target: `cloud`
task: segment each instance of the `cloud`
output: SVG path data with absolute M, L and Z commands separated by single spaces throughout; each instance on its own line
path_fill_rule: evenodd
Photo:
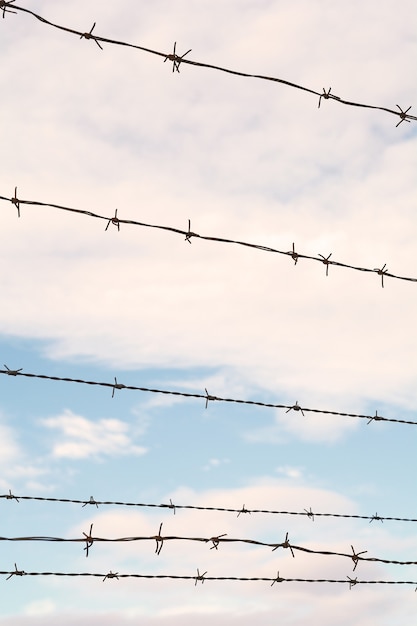
M 349 588 L 344 585 L 287 583 L 272 586 L 265 582 L 244 582 L 208 581 L 195 587 L 193 581 L 135 580 L 120 579 L 107 584 L 108 595 L 103 599 L 102 587 L 94 582 L 88 586 L 88 607 L 99 606 L 111 613 L 115 603 L 125 608 L 118 615 L 132 618 L 145 618 L 152 623 L 174 626 L 200 614 L 202 622 L 208 618 L 231 623 L 240 615 L 243 623 L 264 620 L 276 613 L 277 593 L 280 601 L 280 615 L 286 615 L 285 623 L 296 626 L 310 621 L 331 625 L 335 615 L 342 615 L 348 605 L 352 606 Z M 127 510 L 100 509 L 89 518 L 98 537 L 142 536 L 151 538 L 157 534 L 162 521 L 161 536 L 214 537 L 222 534 L 229 538 L 244 538 L 281 543 L 288 533 L 291 544 L 319 550 L 350 553 L 352 543 L 357 551 L 367 550 L 367 556 L 407 559 L 415 547 L 415 538 L 411 531 L 399 537 L 396 529 L 387 524 L 371 525 L 365 520 L 317 517 L 313 521 L 306 516 L 278 515 L 257 513 L 237 515 L 220 511 L 202 511 L 177 508 L 174 515 L 171 509 Z M 409 579 L 404 567 L 361 562 L 353 574 L 353 563 L 347 558 L 316 555 L 295 551 L 295 558 L 285 549 L 273 551 L 267 548 L 233 543 L 221 543 L 217 550 L 205 542 L 164 541 L 160 554 L 155 554 L 155 540 L 121 544 L 95 543 L 91 553 L 96 571 L 108 571 L 110 562 L 112 571 L 160 574 L 194 575 L 198 569 L 212 576 L 274 577 L 279 570 L 281 576 L 289 578 L 335 579 L 346 580 L 348 576 L 366 580 Z M 295 485 L 287 480 L 264 478 L 238 488 L 227 488 L 198 491 L 183 487 L 160 499 L 167 503 L 171 497 L 174 504 L 210 507 L 266 509 L 304 512 L 311 503 L 313 512 L 355 514 L 359 512 L 356 503 L 334 491 L 312 487 L 301 480 Z M 377 617 L 388 626 L 394 614 L 408 616 L 413 606 L 413 594 L 394 585 L 384 588 L 384 598 L 389 597 L 386 617 L 378 604 L 381 600 L 380 590 L 376 585 L 358 586 L 354 589 L 358 623 L 364 626 L 374 624 Z M 84 520 L 67 530 L 67 536 L 81 536 L 86 529 Z M 78 556 L 74 567 L 85 567 L 85 558 Z M 85 582 L 71 581 L 72 585 L 85 587 Z M 139 588 L 141 596 L 140 607 L 135 600 Z M 68 588 L 68 581 L 59 581 L 62 589 Z
M 146 448 L 138 446 L 133 443 L 129 434 L 130 427 L 126 423 L 116 419 L 101 419 L 97 421 L 93 421 L 67 410 L 63 414 L 56 417 L 42 419 L 40 423 L 47 428 L 61 433 L 59 439 L 53 444 L 52 455 L 58 458 L 64 458 L 79 459 L 91 457 L 131 455 L 141 455 L 146 452 Z
M 0 466 L 4 469 L 12 463 L 18 462 L 21 457 L 21 451 L 16 439 L 15 432 L 7 425 L 0 424 Z
M 301 468 L 289 466 L 280 466 L 276 468 L 276 472 L 285 477 L 292 479 L 298 479 L 302 478 L 303 474 L 303 469 Z
M 347 418 L 342 416 L 326 415 L 307 413 L 303 416 L 299 410 L 296 414 L 280 410 L 276 412 L 272 425 L 246 430 L 243 434 L 243 439 L 250 443 L 258 443 L 271 444 L 282 443 L 293 440 L 307 441 L 311 443 L 335 443 L 353 432 L 359 427 L 359 419 Z
M 221 465 L 230 463 L 230 459 L 225 458 L 221 459 L 215 458 L 211 458 L 206 465 L 202 466 L 204 471 L 209 471 L 212 469 L 218 468 Z
M 46 616 L 56 612 L 56 606 L 54 602 L 50 599 L 43 599 L 32 602 L 24 607 L 24 613 L 29 616 Z
M 26 72 L 19 88 L 34 99 L 33 106 L 13 91 L 5 99 L 9 151 L 2 175 L 11 195 L 19 168 L 20 194 L 113 215 L 117 206 L 119 217 L 187 229 L 189 217 L 194 232 L 269 245 L 289 252 L 294 241 L 297 251 L 375 268 L 387 263 L 391 272 L 408 274 L 415 268 L 414 223 L 415 176 L 413 166 L 416 138 L 412 123 L 395 128 L 396 119 L 380 112 L 350 109 L 330 100 L 318 107 L 314 98 L 288 87 L 222 75 L 214 71 L 185 67 L 174 77 L 168 66 L 147 55 L 107 46 L 102 55 L 93 42 L 76 42 L 43 26 L 42 47 L 27 21 L 31 35 L 13 55 L 14 64 L 6 64 L 4 80 L 12 83 L 15 72 Z M 24 207 L 19 221 L 12 206 L 0 216 L 8 235 L 3 253 L 13 260 L 13 275 L 3 266 L 1 324 L 3 331 L 46 340 L 49 358 L 85 358 L 118 367 L 224 367 L 246 382 L 247 395 L 259 389 L 307 398 L 317 391 L 328 400 L 358 401 L 373 397 L 402 406 L 415 406 L 416 342 L 409 332 L 417 313 L 413 284 L 389 280 L 382 291 L 379 277 L 330 266 L 328 278 L 324 267 L 301 258 L 295 266 L 291 258 L 193 238 L 191 245 L 172 233 L 124 225 L 104 231 L 105 222 L 49 210 Z M 358 5 L 343 8 L 343 18 L 311 8 L 299 11 L 268 3 L 259 8 L 231 3 L 219 28 L 218 9 L 207 3 L 181 20 L 181 11 L 159 3 L 128 25 L 124 15 L 137 15 L 137 4 L 127 1 L 125 12 L 113 13 L 97 4 L 79 10 L 87 22 L 94 8 L 101 16 L 103 29 L 167 46 L 175 32 L 198 57 L 306 81 L 322 90 L 321 76 L 332 77 L 333 92 L 343 97 L 358 93 L 390 103 L 394 93 L 410 99 L 414 36 L 409 24 L 392 12 L 389 3 L 369 2 L 368 9 L 389 16 L 391 47 L 379 23 L 357 22 Z M 74 93 L 72 82 L 55 82 L 61 67 L 77 73 L 80 89 Z M 355 31 L 355 49 L 347 51 L 340 43 L 348 23 Z M 286 33 L 279 43 L 272 35 L 285 19 Z M 60 9 L 56 19 L 71 22 L 73 14 Z M 47 176 L 38 172 L 39 153 Z M 159 5 L 168 17 L 161 25 Z M 37 149 L 26 151 L 22 138 Z M 368 76 L 384 76 L 369 85 Z M 38 302 L 49 302 L 40 315 Z M 137 84 L 149 85 L 139 95 Z M 60 55 L 49 54 L 58 45 Z M 114 75 L 121 87 L 114 90 Z M 18 139 L 12 128 L 21 128 Z M 34 70 L 42 65 L 42 77 Z

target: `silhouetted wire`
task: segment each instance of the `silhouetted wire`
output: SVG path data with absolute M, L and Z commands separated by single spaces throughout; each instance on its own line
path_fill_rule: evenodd
M 124 579 L 128 578 L 147 579 L 193 580 L 196 586 L 198 582 L 213 581 L 231 581 L 254 582 L 259 581 L 272 583 L 271 586 L 275 583 L 291 582 L 312 583 L 321 583 L 348 584 L 351 589 L 354 585 L 368 584 L 375 585 L 379 584 L 388 585 L 417 585 L 417 581 L 379 580 L 363 580 L 351 579 L 349 576 L 345 579 L 317 579 L 295 578 L 284 578 L 279 575 L 276 577 L 253 577 L 231 576 L 208 576 L 206 571 L 202 575 L 197 569 L 197 575 L 143 574 L 131 573 L 125 574 L 111 571 L 105 574 L 101 573 L 79 572 L 72 573 L 58 572 L 27 572 L 23 570 L 18 570 L 16 565 L 14 571 L 0 571 L 0 575 L 7 576 L 8 578 L 26 576 L 47 576 L 70 577 L 96 577 L 101 578 L 103 582 L 109 579 Z
M 4 499 L 20 501 L 32 501 L 81 504 L 84 507 L 88 505 L 92 505 L 97 507 L 101 505 L 110 505 L 132 507 L 169 509 L 174 511 L 181 510 L 211 511 L 237 513 L 239 517 L 242 514 L 267 514 L 297 516 L 304 516 L 314 520 L 315 517 L 321 517 L 342 518 L 366 520 L 370 522 L 377 521 L 386 521 L 417 522 L 417 518 L 410 518 L 381 516 L 377 514 L 369 516 L 364 515 L 352 514 L 323 513 L 305 509 L 304 511 L 284 511 L 264 509 L 251 509 L 244 506 L 241 509 L 210 506 L 203 506 L 174 504 L 172 501 L 168 504 L 144 503 L 116 501 L 107 501 L 97 500 L 91 496 L 88 500 L 34 496 L 13 495 L 10 489 L 8 494 L 0 495 L 0 499 Z
M 83 543 L 87 545 L 83 548 L 88 558 L 90 548 L 97 543 L 126 543 L 148 541 L 156 542 L 155 554 L 159 555 L 165 542 L 192 542 L 212 544 L 210 548 L 218 550 L 219 545 L 224 543 L 245 544 L 271 548 L 274 551 L 280 548 L 289 549 L 294 558 L 294 552 L 302 552 L 308 554 L 324 556 L 336 556 L 346 558 L 354 562 L 354 571 L 359 562 L 376 562 L 385 564 L 404 565 L 417 565 L 417 561 L 408 561 L 362 556 L 367 550 L 356 553 L 352 545 L 352 553 L 348 553 L 326 550 L 312 549 L 290 543 L 287 532 L 285 542 L 267 542 L 251 539 L 231 538 L 223 534 L 211 537 L 194 537 L 171 535 L 161 535 L 162 523 L 161 523 L 158 534 L 150 536 L 136 536 L 112 538 L 101 537 L 92 535 L 92 523 L 89 533 L 83 533 L 84 537 L 78 538 L 68 538 L 48 536 L 0 537 L 0 541 L 9 542 L 37 542 L 60 543 Z
M 141 222 L 134 220 L 123 219 L 117 216 L 117 209 L 114 216 L 108 217 L 86 210 L 78 209 L 52 203 L 29 200 L 23 200 L 16 197 L 17 187 L 13 198 L 0 195 L 0 200 L 8 201 L 17 207 L 19 218 L 20 216 L 20 205 L 27 205 L 54 208 L 60 210 L 103 220 L 107 222 L 106 231 L 111 223 L 120 230 L 120 225 L 125 224 L 166 231 L 181 235 L 185 237 L 185 241 L 191 243 L 191 239 L 195 238 L 211 242 L 232 244 L 262 251 L 269 252 L 290 257 L 297 265 L 298 259 L 305 259 L 315 261 L 325 265 L 326 269 L 326 275 L 328 275 L 329 266 L 336 266 L 363 272 L 375 273 L 381 276 L 382 287 L 384 287 L 384 277 L 388 277 L 409 282 L 417 282 L 417 278 L 401 276 L 388 272 L 385 265 L 381 268 L 365 268 L 329 259 L 332 255 L 325 256 L 320 254 L 317 256 L 306 255 L 295 251 L 294 242 L 290 251 L 284 251 L 271 247 L 233 239 L 215 236 L 201 235 L 190 230 L 191 224 L 189 219 L 189 228 L 186 230 L 169 226 L 152 224 Z
M 259 401 L 228 398 L 210 395 L 206 389 L 206 394 L 175 391 L 135 386 L 118 383 L 115 377 L 115 383 L 102 382 L 71 378 L 29 373 L 14 369 L 10 369 L 5 365 L 6 370 L 0 370 L 0 374 L 16 377 L 21 376 L 29 378 L 48 380 L 56 382 L 67 382 L 112 388 L 112 397 L 116 390 L 126 389 L 130 390 L 188 398 L 194 398 L 206 400 L 206 409 L 209 402 L 213 401 L 218 402 L 232 403 L 270 408 L 278 408 L 287 409 L 287 413 L 291 411 L 300 412 L 304 415 L 305 412 L 317 413 L 322 414 L 367 419 L 369 423 L 375 421 L 381 421 L 413 425 L 417 425 L 417 422 L 394 418 L 389 418 L 378 415 L 377 410 L 375 416 L 369 415 L 350 413 L 320 409 L 301 407 L 297 402 L 293 405 L 289 405 L 263 402 Z
M 203 68 L 211 69 L 232 75 L 247 78 L 253 78 L 281 84 L 312 94 L 319 98 L 319 109 L 322 99 L 330 99 L 345 105 L 361 108 L 379 110 L 393 114 L 400 118 L 397 127 L 404 121 L 417 120 L 417 117 L 408 113 L 411 107 L 404 110 L 397 104 L 398 111 L 382 106 L 370 105 L 343 99 L 331 93 L 331 87 L 327 91 L 323 87 L 323 92 L 319 92 L 296 83 L 275 77 L 238 71 L 212 64 L 194 61 L 184 57 L 192 50 L 189 50 L 182 55 L 176 54 L 176 45 L 175 43 L 173 53 L 165 53 L 141 46 L 92 34 L 96 24 L 95 22 L 89 32 L 83 32 L 51 22 L 38 14 L 30 10 L 2 0 L 0 3 L 0 9 L 3 8 L 3 18 L 6 12 L 13 12 L 20 11 L 31 15 L 41 22 L 49 26 L 85 39 L 91 39 L 102 49 L 101 43 L 111 44 L 131 48 L 161 57 L 173 63 L 173 70 L 179 72 L 179 68 L 180 64 L 185 64 Z

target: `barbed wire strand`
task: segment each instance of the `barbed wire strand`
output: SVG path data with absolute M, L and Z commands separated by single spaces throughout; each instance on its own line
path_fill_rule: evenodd
M 195 61 L 185 57 L 190 53 L 191 49 L 181 55 L 176 53 L 176 41 L 172 53 L 165 53 L 142 46 L 93 34 L 96 23 L 95 21 L 89 32 L 84 32 L 52 22 L 29 9 L 14 4 L 14 0 L 0 0 L 0 8 L 3 12 L 3 19 L 7 13 L 15 13 L 19 11 L 30 15 L 42 23 L 59 30 L 75 35 L 81 39 L 93 40 L 102 51 L 102 44 L 108 44 L 126 47 L 161 57 L 166 61 L 172 62 L 172 71 L 179 73 L 181 64 L 214 70 L 224 73 L 244 78 L 252 78 L 284 85 L 313 95 L 318 98 L 318 108 L 320 108 L 322 99 L 329 100 L 352 107 L 383 111 L 394 115 L 400 118 L 396 126 L 398 126 L 403 122 L 417 121 L 417 117 L 409 113 L 411 106 L 404 110 L 396 103 L 397 110 L 382 106 L 371 105 L 344 99 L 331 93 L 331 86 L 327 91 L 324 87 L 322 92 L 317 91 L 298 84 L 294 82 L 271 76 L 243 72 L 212 64 Z
M 218 550 L 220 544 L 244 544 L 270 548 L 274 551 L 280 548 L 289 550 L 295 559 L 295 552 L 302 552 L 307 554 L 331 557 L 335 556 L 350 559 L 354 565 L 353 570 L 354 572 L 359 562 L 373 562 L 397 565 L 417 565 L 417 561 L 407 561 L 395 559 L 389 559 L 378 557 L 367 557 L 362 555 L 367 554 L 366 550 L 358 552 L 351 545 L 352 553 L 347 553 L 321 549 L 313 549 L 291 543 L 287 532 L 284 542 L 268 542 L 252 539 L 227 537 L 227 534 L 221 534 L 211 537 L 196 537 L 173 535 L 162 535 L 162 522 L 159 527 L 158 534 L 149 536 L 135 536 L 111 538 L 92 535 L 93 523 L 88 533 L 84 533 L 82 538 L 68 538 L 49 536 L 0 537 L 0 541 L 9 542 L 38 542 L 61 543 L 85 543 L 84 549 L 88 558 L 90 549 L 95 543 L 109 543 L 156 542 L 155 554 L 159 555 L 165 542 L 192 542 L 212 544 L 210 548 Z
M 295 578 L 285 578 L 278 575 L 272 578 L 268 577 L 217 576 L 208 576 L 207 572 L 201 573 L 197 570 L 197 575 L 151 574 L 147 574 L 129 573 L 125 574 L 111 571 L 105 574 L 101 573 L 79 572 L 72 573 L 62 572 L 27 572 L 23 570 L 19 570 L 15 563 L 15 570 L 9 571 L 0 571 L 0 575 L 7 576 L 7 580 L 13 577 L 32 576 L 84 577 L 94 577 L 101 578 L 103 582 L 109 579 L 125 579 L 129 578 L 146 579 L 194 580 L 196 586 L 198 582 L 215 581 L 270 582 L 272 587 L 275 583 L 291 582 L 311 583 L 348 584 L 350 589 L 356 585 L 366 584 L 375 585 L 379 584 L 384 585 L 417 585 L 417 581 L 393 580 L 364 580 L 352 579 L 348 575 L 346 579 L 317 579 Z
M 314 521 L 315 517 L 347 518 L 351 519 L 368 520 L 369 522 L 378 521 L 382 522 L 386 521 L 417 522 L 417 518 L 410 518 L 381 516 L 377 513 L 371 516 L 354 514 L 346 514 L 315 512 L 311 509 L 302 511 L 284 511 L 264 509 L 247 509 L 244 504 L 241 509 L 210 506 L 203 506 L 174 504 L 171 499 L 169 504 L 164 503 L 160 504 L 116 501 L 107 501 L 97 500 L 92 496 L 87 500 L 78 499 L 14 495 L 9 488 L 9 493 L 0 495 L 0 499 L 20 501 L 34 501 L 58 503 L 69 503 L 80 504 L 84 507 L 91 504 L 97 508 L 102 505 L 110 505 L 131 507 L 152 508 L 160 508 L 173 510 L 175 515 L 176 510 L 187 510 L 208 511 L 237 513 L 238 518 L 242 514 L 267 514 L 297 516 L 304 516 Z
M 301 412 L 303 416 L 308 412 L 320 414 L 333 415 L 364 419 L 368 419 L 368 424 L 374 421 L 380 421 L 412 425 L 417 425 L 416 421 L 405 420 L 401 419 L 379 416 L 377 410 L 374 416 L 368 415 L 313 408 L 301 407 L 297 402 L 293 405 L 270 403 L 260 401 L 229 398 L 214 396 L 208 393 L 206 388 L 206 394 L 185 392 L 163 389 L 159 389 L 127 385 L 117 382 L 117 377 L 113 383 L 94 381 L 75 378 L 38 374 L 24 372 L 20 369 L 11 369 L 5 364 L 6 369 L 0 370 L 0 374 L 16 377 L 21 376 L 29 378 L 48 380 L 56 382 L 66 382 L 111 388 L 113 398 L 115 390 L 120 390 L 125 389 L 143 392 L 189 398 L 203 399 L 208 407 L 209 401 L 217 402 L 232 403 L 269 408 L 274 408 L 287 409 L 287 413 L 291 411 Z
M 417 278 L 398 275 L 389 272 L 385 264 L 380 268 L 367 268 L 329 259 L 333 254 L 313 256 L 297 252 L 293 241 L 291 251 L 285 251 L 263 245 L 223 237 L 202 235 L 191 231 L 191 220 L 188 221 L 188 230 L 164 225 L 160 225 L 141 222 L 135 220 L 123 219 L 117 216 L 117 208 L 114 215 L 109 217 L 86 210 L 69 207 L 53 203 L 31 200 L 24 200 L 17 197 L 17 186 L 13 198 L 0 195 L 0 200 L 11 202 L 17 209 L 19 218 L 21 205 L 44 207 L 52 208 L 107 221 L 106 232 L 112 223 L 120 230 L 120 225 L 124 224 L 165 231 L 184 236 L 186 241 L 190 243 L 192 238 L 215 243 L 223 243 L 237 245 L 243 247 L 290 257 L 296 264 L 300 258 L 325 264 L 327 277 L 329 266 L 335 266 L 363 272 L 372 273 L 381 276 L 381 284 L 384 288 L 384 277 L 411 282 L 417 282 Z

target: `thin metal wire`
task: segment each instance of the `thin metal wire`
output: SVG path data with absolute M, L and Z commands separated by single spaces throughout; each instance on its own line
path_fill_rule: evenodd
M 381 421 L 413 425 L 417 425 L 417 421 L 412 421 L 394 418 L 389 418 L 381 416 L 376 413 L 375 416 L 304 407 L 299 407 L 298 402 L 294 405 L 289 405 L 257 401 L 227 398 L 205 394 L 184 392 L 162 389 L 149 388 L 123 384 L 118 382 L 112 383 L 93 381 L 88 380 L 54 376 L 24 372 L 20 369 L 14 370 L 9 368 L 5 365 L 6 370 L 0 370 L 0 374 L 16 377 L 21 376 L 29 378 L 48 380 L 58 382 L 69 382 L 110 388 L 114 391 L 116 389 L 121 390 L 123 389 L 189 398 L 194 398 L 218 402 L 233 403 L 270 408 L 280 408 L 304 413 L 307 412 L 348 417 L 359 418 L 368 420 L 368 424 L 373 421 Z
M 381 516 L 377 513 L 371 516 L 363 515 L 313 512 L 311 508 L 302 512 L 298 511 L 285 511 L 264 509 L 230 508 L 210 506 L 202 506 L 174 504 L 171 499 L 169 504 L 144 503 L 116 501 L 107 501 L 97 500 L 92 496 L 87 500 L 77 499 L 14 495 L 10 489 L 8 494 L 0 495 L 0 499 L 5 499 L 18 501 L 32 501 L 81 504 L 83 508 L 88 505 L 92 505 L 96 507 L 103 505 L 110 505 L 131 507 L 154 508 L 170 509 L 174 511 L 179 510 L 215 511 L 220 512 L 237 513 L 239 517 L 243 513 L 283 515 L 294 516 L 304 516 L 314 521 L 315 517 L 346 518 L 353 519 L 368 520 L 370 524 L 374 521 L 378 521 L 382 522 L 387 521 L 412 522 L 417 522 L 417 518 L 410 518 Z
M 91 524 L 88 533 L 83 532 L 83 538 L 69 538 L 46 536 L 0 537 L 0 541 L 9 542 L 38 542 L 61 543 L 81 543 L 85 544 L 84 550 L 88 558 L 90 548 L 97 543 L 127 543 L 147 541 L 156 542 L 155 554 L 159 555 L 165 542 L 193 542 L 209 544 L 217 550 L 220 544 L 244 544 L 270 548 L 274 551 L 280 548 L 289 550 L 295 559 L 295 552 L 302 552 L 306 554 L 325 556 L 334 556 L 346 558 L 352 561 L 354 565 L 354 572 L 359 562 L 373 562 L 398 565 L 417 565 L 417 560 L 409 561 L 363 556 L 367 551 L 356 552 L 352 545 L 352 553 L 347 553 L 321 549 L 313 549 L 291 543 L 287 532 L 284 542 L 267 542 L 253 539 L 228 537 L 225 533 L 210 537 L 196 537 L 173 535 L 162 535 L 162 522 L 157 535 L 147 536 L 137 536 L 110 538 L 92 535 L 93 524 Z
M 388 272 L 385 264 L 380 268 L 367 268 L 337 261 L 330 259 L 331 254 L 326 257 L 323 255 L 313 256 L 296 252 L 292 242 L 292 250 L 286 251 L 271 247 L 239 240 L 216 236 L 201 235 L 190 230 L 190 219 L 188 225 L 188 230 L 164 225 L 160 225 L 141 222 L 135 220 L 123 219 L 117 216 L 117 209 L 114 215 L 110 217 L 102 215 L 89 211 L 65 206 L 57 204 L 31 200 L 24 200 L 16 197 L 16 193 L 17 189 L 15 187 L 15 194 L 13 198 L 0 195 L 0 200 L 10 202 L 18 208 L 18 215 L 20 218 L 20 208 L 22 205 L 54 208 L 60 210 L 103 220 L 107 222 L 105 229 L 106 232 L 111 224 L 115 224 L 120 232 L 120 225 L 124 224 L 160 230 L 185 236 L 185 240 L 191 243 L 191 238 L 197 238 L 201 240 L 210 242 L 231 244 L 262 251 L 281 255 L 292 258 L 296 264 L 299 259 L 304 259 L 325 264 L 326 268 L 326 277 L 330 265 L 358 271 L 376 274 L 381 276 L 382 287 L 384 287 L 384 277 L 388 277 L 409 282 L 417 282 L 417 278 L 398 275 Z
M 344 99 L 331 93 L 331 87 L 327 91 L 324 87 L 322 92 L 317 91 L 287 80 L 275 77 L 238 71 L 212 64 L 195 61 L 185 57 L 191 50 L 179 56 L 176 52 L 176 43 L 175 41 L 173 53 L 165 53 L 141 46 L 122 41 L 107 38 L 91 34 L 96 24 L 95 22 L 89 32 L 83 32 L 51 22 L 33 11 L 13 4 L 14 11 L 8 10 L 10 2 L 0 0 L 0 7 L 3 11 L 3 18 L 6 11 L 10 13 L 20 11 L 28 14 L 43 23 L 49 26 L 76 36 L 82 39 L 92 39 L 102 49 L 99 42 L 131 48 L 154 55 L 158 56 L 173 63 L 173 72 L 179 72 L 180 63 L 197 67 L 215 70 L 224 73 L 245 78 L 253 78 L 284 85 L 313 95 L 319 98 L 318 103 L 319 109 L 322 99 L 329 100 L 352 107 L 379 110 L 392 114 L 400 118 L 396 126 L 398 126 L 403 122 L 417 121 L 417 117 L 408 113 L 411 106 L 404 110 L 397 104 L 397 110 L 381 106 L 365 104 Z
M 207 572 L 201 575 L 198 569 L 196 575 L 147 574 L 130 573 L 124 574 L 116 572 L 101 573 L 79 572 L 72 573 L 62 572 L 27 572 L 23 570 L 18 570 L 15 564 L 15 571 L 0 571 L 0 575 L 7 576 L 9 580 L 14 576 L 47 576 L 70 577 L 94 577 L 101 578 L 103 582 L 108 579 L 124 579 L 128 578 L 147 579 L 191 580 L 196 582 L 213 581 L 230 581 L 253 582 L 260 581 L 274 583 L 290 582 L 313 583 L 346 584 L 350 587 L 357 585 L 365 584 L 376 585 L 417 585 L 417 581 L 393 580 L 363 580 L 351 579 L 348 575 L 346 579 L 317 579 L 295 578 L 284 578 L 279 575 L 273 578 L 267 577 L 218 576 L 207 576 Z

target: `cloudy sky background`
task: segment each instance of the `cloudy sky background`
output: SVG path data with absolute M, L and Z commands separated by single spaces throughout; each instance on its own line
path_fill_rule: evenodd
M 232 238 L 298 252 L 371 268 L 387 267 L 394 274 L 416 277 L 416 126 L 381 111 L 358 109 L 323 100 L 289 87 L 184 65 L 177 74 L 161 57 L 89 41 L 53 29 L 20 12 L 0 20 L 2 74 L 0 194 L 50 202 L 127 219 L 188 229 L 204 235 Z M 333 267 L 307 261 L 194 238 L 190 246 L 181 235 L 121 224 L 120 231 L 103 221 L 46 208 L 22 206 L 20 220 L 12 203 L 0 202 L 1 253 L 0 363 L 29 372 L 151 387 L 277 403 L 416 420 L 416 286 L 381 276 Z M 0 403 L 0 492 L 35 496 L 177 504 L 359 514 L 415 518 L 416 427 L 347 418 L 215 403 L 135 392 L 78 385 L 2 376 Z M 417 102 L 415 79 L 416 40 L 412 2 L 366 2 L 203 0 L 136 2 L 27 0 L 17 3 L 61 24 L 87 33 L 96 21 L 94 33 L 170 53 L 176 40 L 179 55 L 191 48 L 188 58 L 238 70 L 275 76 L 350 100 L 403 109 Z M 241 583 L 116 580 L 1 577 L 0 624 L 19 626 L 55 623 L 122 624 L 144 616 L 154 626 L 196 623 L 245 624 L 279 619 L 291 626 L 313 621 L 325 625 L 410 623 L 416 607 L 413 586 L 365 586 Z M 369 556 L 415 561 L 417 543 L 413 523 L 278 516 L 139 509 L 1 500 L 1 536 L 82 536 L 92 522 L 97 536 L 155 535 L 163 521 L 163 533 L 190 536 L 227 535 L 281 543 L 287 531 L 293 544 L 344 552 L 367 550 Z M 1 570 L 52 571 L 195 574 L 197 569 L 210 575 L 286 577 L 391 580 L 416 580 L 415 567 L 360 563 L 353 575 L 353 562 L 336 557 L 322 557 L 230 543 L 211 551 L 206 544 L 167 543 L 157 557 L 154 542 L 110 546 L 95 543 L 87 560 L 80 544 L 1 543 Z

